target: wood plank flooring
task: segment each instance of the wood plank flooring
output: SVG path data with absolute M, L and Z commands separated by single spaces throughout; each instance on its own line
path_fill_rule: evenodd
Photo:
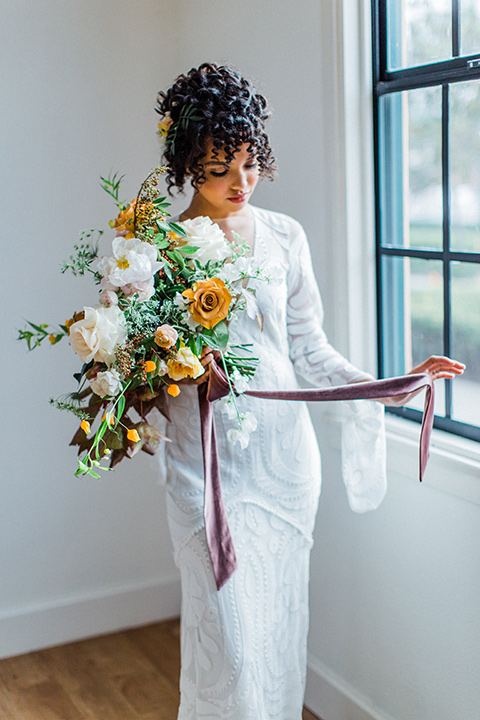
M 179 620 L 173 620 L 144 627 L 64 645 L 0 661 L 0 719 L 5 720 L 175 720 L 179 701 L 178 682 L 180 664 L 179 641 Z M 303 720 L 317 720 L 308 710 L 304 709 Z

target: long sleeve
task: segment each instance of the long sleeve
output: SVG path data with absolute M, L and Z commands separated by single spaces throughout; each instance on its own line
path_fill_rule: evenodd
M 323 329 L 323 308 L 312 266 L 309 246 L 303 228 L 294 221 L 289 253 L 288 295 L 287 304 L 287 321 L 290 356 L 297 373 L 310 382 L 317 385 L 328 383 L 338 385 L 373 379 L 371 375 L 357 369 L 330 345 Z M 342 428 L 342 471 L 350 506 L 356 513 L 377 508 L 386 493 L 384 409 L 380 402 L 362 400 L 345 403 L 347 409 Z

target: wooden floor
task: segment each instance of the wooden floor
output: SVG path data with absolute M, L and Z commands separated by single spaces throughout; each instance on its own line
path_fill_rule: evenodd
M 175 720 L 179 701 L 178 680 L 180 663 L 179 646 L 179 622 L 175 620 L 52 648 L 0 661 L 0 719 L 6 720 Z M 317 720 L 305 708 L 302 720 Z

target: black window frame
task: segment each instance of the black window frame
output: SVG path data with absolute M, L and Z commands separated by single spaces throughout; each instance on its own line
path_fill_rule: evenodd
M 452 329 L 451 324 L 451 263 L 456 261 L 480 263 L 480 253 L 452 251 L 450 247 L 449 117 L 449 88 L 451 84 L 469 80 L 480 79 L 480 41 L 477 55 L 460 56 L 461 23 L 460 0 L 452 0 L 452 58 L 443 61 L 393 70 L 389 70 L 387 52 L 388 43 L 387 6 L 391 0 L 372 0 L 372 47 L 374 142 L 376 250 L 376 257 L 378 357 L 378 377 L 384 377 L 385 356 L 384 351 L 382 293 L 382 257 L 391 256 L 440 260 L 443 264 L 444 302 L 443 348 L 439 348 L 439 353 L 451 356 Z M 383 244 L 381 222 L 381 184 L 379 114 L 380 98 L 386 94 L 434 86 L 442 87 L 442 180 L 443 202 L 443 245 L 441 250 L 432 250 Z M 480 442 L 480 428 L 452 419 L 452 380 L 445 380 L 445 417 L 435 416 L 434 427 Z M 412 408 L 388 408 L 389 412 L 421 423 L 422 413 Z

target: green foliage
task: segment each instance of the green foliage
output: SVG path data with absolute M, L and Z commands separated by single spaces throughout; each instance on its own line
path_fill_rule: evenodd
M 73 413 L 76 416 L 82 420 L 90 420 L 91 415 L 87 411 L 82 408 L 73 400 L 58 398 L 59 399 L 50 398 L 49 403 L 59 410 L 66 411 Z M 67 398 L 74 398 L 76 394 L 71 394 L 63 397 Z
M 46 323 L 37 325 L 27 320 L 27 325 L 23 330 L 19 330 L 17 340 L 24 340 L 27 344 L 29 351 L 33 350 L 38 347 L 48 338 L 53 345 L 59 342 L 64 336 L 68 335 L 68 329 L 64 326 L 59 326 L 58 330 L 53 329 Z
M 101 185 L 104 190 L 114 199 L 118 206 L 120 210 L 124 209 L 129 206 L 119 201 L 119 192 L 121 183 L 125 175 L 118 177 L 118 173 L 113 174 L 115 175 L 110 175 L 106 178 L 100 177 L 101 181 L 102 181 Z
M 87 271 L 91 272 L 99 278 L 98 274 L 90 269 L 90 265 L 98 258 L 98 243 L 103 231 L 90 229 L 92 230 L 83 231 L 80 236 L 81 242 L 74 245 L 75 254 L 70 255 L 69 260 L 64 262 L 61 267 L 62 274 L 69 270 L 75 275 L 84 275 Z M 97 236 L 95 243 L 91 242 L 91 239 L 96 232 Z

